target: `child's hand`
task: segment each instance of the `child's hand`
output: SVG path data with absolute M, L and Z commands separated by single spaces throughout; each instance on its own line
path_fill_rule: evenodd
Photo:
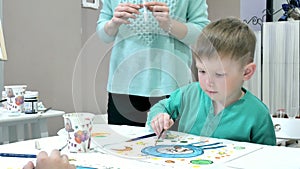
M 34 165 L 32 161 L 30 161 L 22 168 L 25 169 L 74 169 L 76 168 L 75 165 L 70 164 L 69 161 L 68 156 L 66 155 L 61 155 L 59 151 L 57 150 L 53 150 L 49 156 L 48 155 L 45 151 L 42 151 L 38 154 L 36 164 L 35 168 Z
M 161 113 L 159 114 L 155 117 L 153 119 L 151 122 L 151 126 L 154 131 L 157 134 L 155 135 L 159 135 L 163 129 L 166 130 L 168 130 L 174 123 L 174 122 L 170 116 L 169 114 L 165 113 Z

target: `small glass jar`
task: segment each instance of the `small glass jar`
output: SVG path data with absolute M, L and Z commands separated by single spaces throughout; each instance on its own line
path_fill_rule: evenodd
M 36 91 L 26 91 L 24 97 L 24 110 L 26 114 L 33 114 L 38 112 L 38 92 Z

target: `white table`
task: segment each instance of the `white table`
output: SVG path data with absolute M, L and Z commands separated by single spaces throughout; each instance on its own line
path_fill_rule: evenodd
M 226 163 L 226 166 L 229 167 L 243 169 L 299 169 L 300 167 L 299 159 L 300 153 L 300 148 L 296 148 L 271 146 L 264 146 L 264 148 L 254 152 L 235 160 Z
M 248 143 L 241 143 L 246 146 L 260 146 L 261 148 L 228 161 L 211 166 L 211 167 L 204 165 L 197 167 L 203 169 L 211 168 L 216 169 L 254 169 L 264 169 L 268 168 L 277 169 L 287 168 L 292 169 L 300 169 L 300 164 L 298 161 L 300 153 L 300 148 L 294 148 L 274 146 L 267 146 Z M 93 152 L 87 153 L 68 153 L 67 147 L 61 152 L 69 155 L 68 156 L 72 159 L 78 159 L 74 163 L 78 163 L 85 166 L 91 165 L 92 166 L 113 163 L 121 169 L 138 169 L 136 168 L 150 169 L 154 168 L 158 169 L 163 168 L 163 169 L 186 168 L 196 168 L 193 166 L 189 165 L 185 167 L 173 167 L 163 166 L 151 163 L 146 163 L 134 158 L 122 158 L 118 156 L 99 152 L 97 153 Z M 60 136 L 55 136 L 53 137 L 49 137 L 12 143 L 4 145 L 0 145 L 0 152 L 11 153 L 21 153 L 36 154 L 42 150 L 50 153 L 52 149 L 58 149 L 65 145 L 66 141 L 64 137 Z M 104 144 L 118 142 L 122 142 L 127 139 L 136 137 L 148 133 L 142 128 L 138 127 L 109 125 L 109 129 L 106 124 L 96 124 L 94 127 L 93 132 L 99 132 L 108 131 L 109 135 L 108 137 L 98 137 L 99 141 Z M 33 159 L 27 159 L 7 157 L 0 157 L 0 166 L 4 166 L 4 169 L 15 169 L 20 168 L 29 160 L 35 160 Z M 37 150 L 35 147 L 35 141 L 38 141 L 41 149 Z M 240 142 L 236 142 L 228 140 L 228 141 L 239 144 Z M 98 145 L 92 144 L 92 148 Z M 112 133 L 111 131 L 116 131 L 116 133 Z M 101 169 L 104 167 L 98 167 Z
M 6 144 L 10 142 L 9 137 L 9 128 L 12 126 L 16 126 L 17 136 L 17 140 L 19 141 L 23 141 L 26 133 L 26 136 L 30 131 L 32 135 L 32 138 L 47 137 L 48 137 L 48 133 L 47 120 L 48 118 L 61 116 L 66 112 L 62 111 L 54 110 L 49 110 L 44 113 L 30 114 L 26 114 L 22 113 L 17 116 L 15 116 L 11 113 L 8 112 L 3 109 L 0 109 L 0 141 L 4 144 Z M 31 124 L 31 130 L 24 134 L 24 128 L 27 124 Z

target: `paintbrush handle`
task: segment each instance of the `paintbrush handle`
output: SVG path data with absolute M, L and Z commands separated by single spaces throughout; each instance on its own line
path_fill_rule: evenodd
M 2 99 L 4 100 L 0 100 L 0 103 L 3 102 L 7 101 L 7 99 Z
M 162 135 L 165 130 L 164 128 L 160 133 L 157 140 L 159 140 L 160 139 Z
M 155 142 L 155 146 L 156 146 L 158 141 L 161 137 L 163 133 L 165 130 L 164 128 L 160 133 L 156 141 Z
M 139 140 L 150 137 L 156 136 L 156 134 L 155 133 L 151 133 L 151 134 L 146 135 L 134 138 L 126 141 L 127 142 L 129 142 Z
M 35 158 L 38 157 L 34 154 L 22 154 L 8 153 L 0 153 L 0 157 L 10 157 L 25 158 Z

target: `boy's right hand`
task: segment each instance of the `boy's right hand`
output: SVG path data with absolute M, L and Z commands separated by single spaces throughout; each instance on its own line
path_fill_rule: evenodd
M 156 116 L 155 116 L 151 122 L 151 126 L 154 131 L 157 134 L 155 135 L 160 135 L 161 131 L 164 129 L 165 131 L 169 129 L 174 123 L 174 122 L 170 116 L 169 114 L 165 113 L 161 113 Z

